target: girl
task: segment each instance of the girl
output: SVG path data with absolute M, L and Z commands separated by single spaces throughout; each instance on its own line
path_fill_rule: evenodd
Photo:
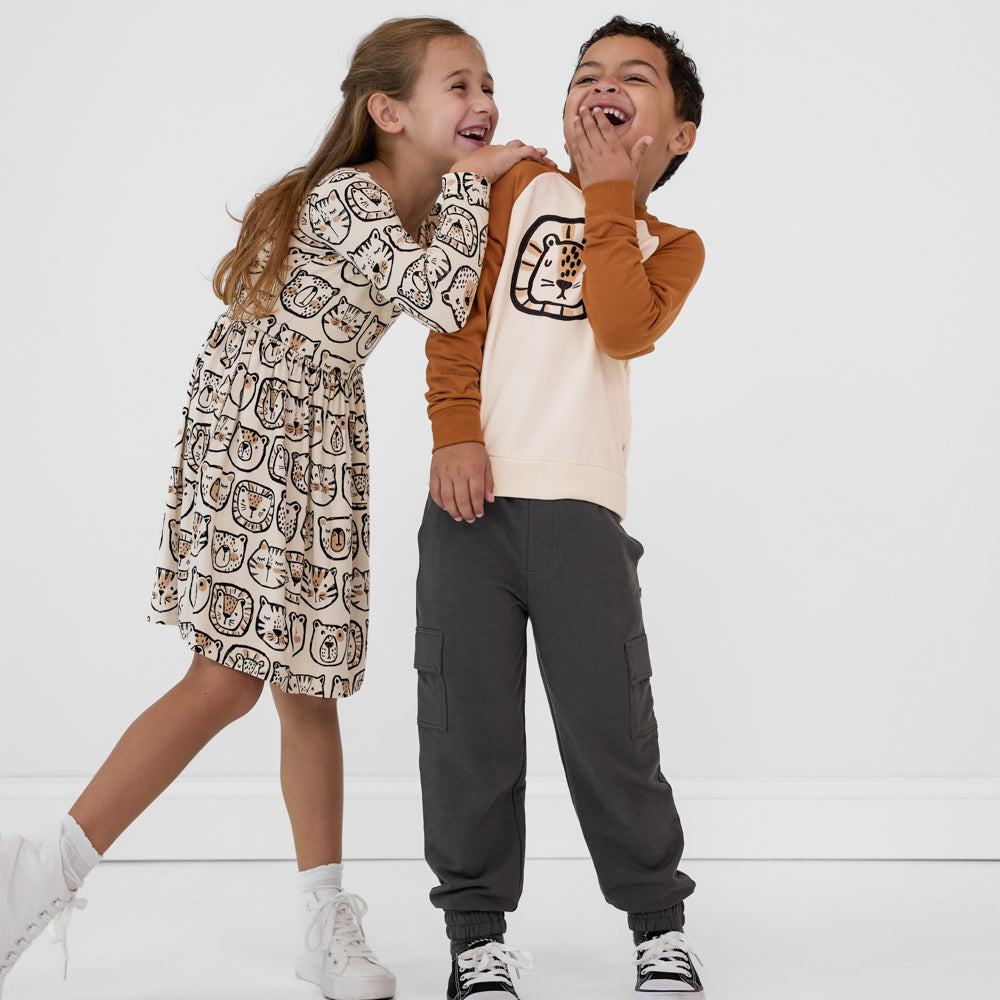
M 341 890 L 343 769 L 336 700 L 358 691 L 364 678 L 369 589 L 368 444 L 362 372 L 366 360 L 390 324 L 404 311 L 435 330 L 459 329 L 475 291 L 484 248 L 489 184 L 523 157 L 545 160 L 545 152 L 516 142 L 491 148 L 497 117 L 490 77 L 478 43 L 450 21 L 412 17 L 384 23 L 359 44 L 343 86 L 344 103 L 313 159 L 258 195 L 245 214 L 237 244 L 216 270 L 214 289 L 226 305 L 195 365 L 170 482 L 150 620 L 177 625 L 195 655 L 186 676 L 134 722 L 62 822 L 57 839 L 42 845 L 11 835 L 0 838 L 0 983 L 26 946 L 54 916 L 62 934 L 83 880 L 113 842 L 221 729 L 250 710 L 268 681 L 281 723 L 281 787 L 292 826 L 303 901 L 304 929 L 296 972 L 336 1000 L 389 997 L 396 980 L 374 957 L 361 930 L 364 901 Z

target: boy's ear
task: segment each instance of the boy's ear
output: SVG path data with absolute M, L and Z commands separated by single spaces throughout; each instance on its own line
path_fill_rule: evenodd
M 667 147 L 670 153 L 677 155 L 687 154 L 695 143 L 697 130 L 696 125 L 690 121 L 685 121 L 677 132 L 670 140 Z
M 398 115 L 394 100 L 382 92 L 376 92 L 369 97 L 367 104 L 367 110 L 375 125 L 381 130 L 388 133 L 396 134 L 402 131 L 403 126 Z

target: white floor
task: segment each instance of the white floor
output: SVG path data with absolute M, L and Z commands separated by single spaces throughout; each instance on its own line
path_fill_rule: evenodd
M 701 957 L 708 1000 L 997 1000 L 1000 996 L 1000 862 L 772 862 L 700 861 L 685 866 L 700 886 L 688 907 L 688 937 Z M 95 870 L 85 889 L 89 909 L 75 914 L 69 927 L 70 977 L 62 983 L 60 952 L 42 937 L 8 977 L 3 1000 L 321 1000 L 318 989 L 296 980 L 291 972 L 297 915 L 292 864 L 271 862 L 175 863 L 107 863 Z M 508 944 L 532 952 L 535 966 L 521 981 L 521 1000 L 624 1000 L 633 996 L 630 939 L 622 916 L 602 902 L 590 864 L 580 861 L 529 861 L 521 909 L 509 919 Z M 441 916 L 426 901 L 430 878 L 421 862 L 349 862 L 347 887 L 368 899 L 367 934 L 377 953 L 398 975 L 398 1000 L 442 1000 L 449 966 Z

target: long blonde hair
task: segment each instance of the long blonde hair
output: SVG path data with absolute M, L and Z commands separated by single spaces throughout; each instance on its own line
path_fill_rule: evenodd
M 228 307 L 239 301 L 238 314 L 262 316 L 270 312 L 282 286 L 286 264 L 286 250 L 305 196 L 320 179 L 340 167 L 367 162 L 375 158 L 379 135 L 366 107 L 371 95 L 380 91 L 397 100 L 408 100 L 419 76 L 428 42 L 437 37 L 467 36 L 467 32 L 449 20 L 431 17 L 395 18 L 378 26 L 357 45 L 348 73 L 341 85 L 343 102 L 313 157 L 255 196 L 245 213 L 236 245 L 220 261 L 213 279 L 213 291 Z

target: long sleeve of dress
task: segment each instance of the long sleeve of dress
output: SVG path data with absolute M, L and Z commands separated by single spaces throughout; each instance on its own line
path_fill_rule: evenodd
M 493 205 L 480 280 L 466 324 L 455 332 L 430 334 L 426 344 L 428 389 L 426 396 L 432 428 L 434 451 L 444 446 L 469 441 L 482 442 L 480 380 L 491 305 L 506 250 L 511 208 L 518 194 L 537 173 L 536 165 L 526 161 L 515 167 L 496 182 L 491 193 Z
M 465 323 L 477 287 L 485 244 L 489 201 L 489 182 L 472 173 L 453 173 L 443 176 L 441 201 L 422 226 L 419 244 L 403 229 L 388 193 L 367 174 L 347 167 L 326 177 L 307 197 L 293 239 L 307 255 L 318 249 L 332 252 L 349 261 L 371 286 L 370 294 L 375 305 L 393 304 L 394 313 L 405 312 L 433 330 L 457 330 Z

